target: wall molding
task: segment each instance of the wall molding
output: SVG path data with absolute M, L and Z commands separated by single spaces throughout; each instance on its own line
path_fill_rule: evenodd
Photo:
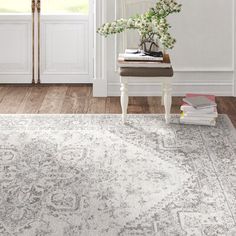
M 234 72 L 234 68 L 192 68 L 194 67 L 190 68 L 191 67 L 187 68 L 180 68 L 174 69 L 175 73 L 182 72 L 180 73 L 189 72 L 218 72 L 223 73 L 228 72 L 230 73 Z
M 217 72 L 219 71 L 197 72 L 199 71 L 191 72 L 186 71 L 184 72 L 175 72 L 174 76 L 173 85 L 173 95 L 176 96 L 184 95 L 187 92 L 193 92 L 200 91 L 206 93 L 211 93 L 215 94 L 219 96 L 232 96 L 232 88 L 234 85 L 232 78 L 234 73 L 233 71 L 229 71 L 223 72 L 224 71 Z M 161 96 L 161 84 L 158 78 L 131 78 L 129 85 L 130 90 L 129 92 L 131 96 L 148 96 Z M 118 78 L 118 74 L 116 78 L 115 76 L 112 80 L 108 81 L 108 96 L 118 96 L 120 93 L 120 86 Z
M 173 86 L 212 86 L 210 85 L 217 86 L 231 86 L 234 84 L 232 83 L 172 83 Z M 158 83 L 137 83 L 133 82 L 135 83 L 130 83 L 130 86 L 144 86 L 142 85 L 149 86 L 160 86 L 163 84 L 156 82 Z M 120 83 L 109 83 L 109 85 L 114 86 L 120 86 Z
M 197 91 L 200 91 L 204 93 L 212 93 L 218 96 L 228 96 L 228 90 L 233 87 L 231 83 L 227 84 L 228 83 L 216 84 L 205 84 L 201 83 L 189 84 L 179 84 L 174 83 L 173 86 L 173 96 L 183 96 L 183 95 L 186 91 L 186 89 L 189 93 L 193 93 Z M 133 83 L 129 85 L 129 95 L 132 96 L 161 96 L 162 92 L 161 91 L 161 84 L 155 83 L 151 84 L 147 83 L 142 84 L 136 83 L 137 84 Z M 120 84 L 118 83 L 109 83 L 108 86 L 108 96 L 120 96 Z

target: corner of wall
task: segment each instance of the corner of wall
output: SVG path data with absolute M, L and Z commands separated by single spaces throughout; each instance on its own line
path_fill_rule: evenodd
M 106 39 L 98 35 L 97 35 L 94 40 L 94 51 L 95 55 L 94 60 L 94 70 L 93 91 L 93 96 L 96 97 L 107 97 L 107 56 L 106 58 L 107 52 L 107 44 Z M 95 21 L 94 25 L 95 27 L 94 31 L 105 22 L 106 22 L 107 14 L 107 0 L 99 0 L 95 1 Z

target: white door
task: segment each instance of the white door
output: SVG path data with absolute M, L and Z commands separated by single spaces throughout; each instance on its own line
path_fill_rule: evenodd
M 42 0 L 41 13 L 41 36 L 40 45 L 41 49 L 40 72 L 40 79 L 41 83 L 92 83 L 93 73 L 93 4 L 91 0 Z
M 92 0 L 6 0 L 0 0 L 0 83 L 92 83 L 93 71 L 93 8 Z

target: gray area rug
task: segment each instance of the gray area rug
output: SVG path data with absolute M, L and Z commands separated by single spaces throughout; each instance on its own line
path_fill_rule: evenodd
M 121 124 L 119 115 L 11 115 L 1 115 L 0 120 L 0 236 L 7 236 L 140 236 L 183 236 L 211 236 L 236 235 L 236 146 L 235 131 L 227 116 L 220 116 L 217 123 L 217 127 L 183 126 L 178 124 L 178 116 L 173 117 L 172 125 L 166 125 L 163 116 L 153 115 L 135 115 L 129 116 L 129 123 L 125 126 Z

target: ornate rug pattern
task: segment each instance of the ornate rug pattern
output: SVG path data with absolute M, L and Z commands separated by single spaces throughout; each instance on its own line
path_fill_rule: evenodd
M 120 123 L 120 115 L 0 115 L 0 236 L 166 236 L 236 236 L 236 145 L 235 130 L 227 116 L 220 116 L 217 123 L 217 127 L 187 126 L 178 125 L 178 116 L 173 117 L 172 124 L 166 125 L 163 116 L 153 115 L 129 115 L 129 123 L 125 126 Z

